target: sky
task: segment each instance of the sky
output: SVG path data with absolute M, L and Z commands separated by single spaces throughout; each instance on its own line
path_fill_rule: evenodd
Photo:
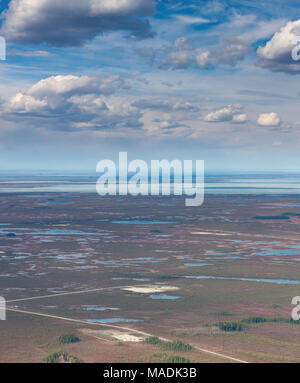
M 300 6 L 298 0 L 250 0 L 199 1 L 161 0 L 0 0 L 0 35 L 6 40 L 6 60 L 0 61 L 0 170 L 95 170 L 98 161 L 105 159 L 117 160 L 119 151 L 127 151 L 129 159 L 182 159 L 205 160 L 206 169 L 217 171 L 243 171 L 299 170 L 300 120 L 299 106 L 300 46 Z

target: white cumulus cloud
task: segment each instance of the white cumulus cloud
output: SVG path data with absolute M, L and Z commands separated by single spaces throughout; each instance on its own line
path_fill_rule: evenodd
M 258 47 L 257 53 L 260 59 L 258 65 L 264 68 L 266 68 L 272 71 L 280 71 L 292 74 L 300 73 L 300 62 L 293 60 L 292 56 L 292 52 L 295 47 L 296 49 L 296 40 L 300 35 L 300 19 L 293 22 L 292 21 L 288 22 L 285 26 L 280 29 L 280 31 L 275 33 L 271 40 L 268 41 L 265 46 Z
M 243 123 L 247 121 L 247 115 L 244 113 L 240 114 L 237 114 L 233 116 L 233 122 L 236 123 Z
M 115 129 L 125 127 L 136 128 L 141 126 L 140 119 L 142 115 L 139 109 L 126 100 L 113 96 L 118 90 L 125 87 L 125 81 L 117 76 L 113 76 L 102 79 L 87 76 L 83 76 L 65 75 L 67 76 L 54 76 L 41 80 L 28 89 L 21 91 L 6 101 L 2 103 L 0 110 L 0 114 L 3 118 L 17 122 L 27 123 L 31 126 L 44 127 L 52 129 L 67 130 L 72 128 Z
M 242 113 L 241 112 L 243 108 L 242 105 L 238 104 L 232 104 L 234 105 L 229 105 L 215 111 L 211 112 L 205 116 L 204 120 L 208 122 L 222 122 L 231 121 L 237 123 L 243 123 L 245 122 L 247 118 L 246 114 Z
M 57 46 L 73 46 L 80 45 L 100 34 L 107 31 L 122 30 L 129 31 L 133 36 L 142 38 L 151 36 L 152 32 L 150 26 L 149 21 L 139 17 L 150 15 L 155 11 L 155 4 L 154 0 L 48 0 L 11 0 L 7 12 L 3 14 L 4 20 L 1 32 L 6 38 L 9 41 L 26 44 L 35 44 L 46 43 Z
M 279 116 L 274 112 L 270 112 L 272 113 L 263 113 L 259 115 L 257 122 L 258 125 L 263 126 L 279 126 L 281 122 L 281 120 Z

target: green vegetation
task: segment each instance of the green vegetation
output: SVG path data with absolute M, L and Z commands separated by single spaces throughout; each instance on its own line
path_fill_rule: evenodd
M 184 351 L 187 352 L 192 350 L 192 346 L 190 344 L 182 342 L 183 341 L 174 341 L 170 342 L 163 342 L 162 347 L 168 350 L 180 351 Z
M 181 341 L 166 341 L 162 340 L 157 337 L 149 337 L 145 339 L 145 343 L 151 344 L 153 345 L 157 345 L 167 350 L 182 351 L 187 352 L 192 350 L 193 349 L 191 345 L 187 343 L 185 343 Z
M 144 341 L 144 342 L 149 344 L 156 345 L 160 344 L 162 342 L 159 338 L 154 336 L 149 336 L 151 337 L 147 337 Z
M 241 331 L 245 328 L 244 327 L 240 322 L 219 322 L 217 325 L 221 331 L 231 332 L 236 331 Z
M 300 323 L 300 321 L 296 321 L 291 318 L 275 317 L 268 317 L 270 318 L 264 317 L 252 317 L 245 319 L 241 320 L 241 322 L 246 323 L 261 323 L 265 322 L 272 323 L 279 323 L 294 324 L 299 325 Z
M 224 311 L 217 311 L 215 312 L 211 312 L 210 314 L 218 316 L 233 316 L 237 314 L 235 314 L 230 312 Z
M 235 321 L 220 322 L 213 324 L 206 323 L 202 325 L 205 327 L 218 326 L 221 331 L 231 332 L 238 331 L 243 331 L 245 328 L 244 324 L 248 324 L 269 323 L 282 323 L 299 325 L 300 321 L 296 321 L 291 318 L 273 317 L 262 317 L 258 316 L 260 317 L 251 317 Z
M 177 355 L 170 355 L 166 353 L 154 353 L 152 354 L 151 354 L 150 358 L 160 362 L 163 363 L 191 363 L 191 361 L 183 356 Z
M 190 360 L 182 356 L 172 356 L 172 355 L 168 357 L 167 360 L 168 363 L 190 363 Z
M 267 322 L 273 322 L 278 323 L 276 322 L 283 323 L 299 325 L 300 324 L 300 320 L 296 321 L 291 318 L 284 318 L 280 317 L 278 318 L 274 317 L 276 318 L 269 318 L 268 317 Z
M 241 320 L 241 322 L 246 323 L 262 323 L 267 322 L 267 318 L 263 317 L 251 317 Z
M 71 355 L 64 351 L 58 351 L 49 355 L 45 358 L 45 362 L 48 363 L 82 363 L 82 361 L 78 358 L 75 356 Z
M 75 343 L 80 342 L 80 339 L 74 334 L 63 334 L 58 337 L 58 341 L 60 344 L 64 344 Z

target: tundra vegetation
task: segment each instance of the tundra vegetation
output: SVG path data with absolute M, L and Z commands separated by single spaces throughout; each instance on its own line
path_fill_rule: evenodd
M 84 362 L 77 357 L 73 355 L 70 355 L 68 352 L 64 351 L 58 351 L 49 355 L 45 358 L 45 362 L 48 363 L 81 363 Z
M 246 327 L 245 325 L 257 324 L 262 323 L 280 323 L 293 324 L 297 325 L 300 324 L 300 321 L 296 321 L 291 318 L 277 317 L 266 317 L 259 316 L 255 317 L 251 317 L 235 321 L 218 322 L 212 325 L 210 324 L 204 324 L 205 327 L 216 326 L 222 331 L 229 332 L 239 331 L 243 331 Z
M 183 341 L 165 341 L 157 337 L 152 336 L 145 339 L 145 342 L 149 344 L 156 345 L 157 345 L 166 350 L 181 351 L 187 352 L 193 350 L 193 348 L 190 344 L 182 342 Z
M 79 337 L 74 334 L 63 334 L 58 337 L 58 341 L 60 344 L 64 344 L 75 343 L 80 342 L 80 341 Z
M 153 353 L 152 355 L 151 353 L 150 359 L 153 361 L 158 361 L 162 363 L 191 363 L 190 359 L 180 355 L 172 355 L 165 353 Z

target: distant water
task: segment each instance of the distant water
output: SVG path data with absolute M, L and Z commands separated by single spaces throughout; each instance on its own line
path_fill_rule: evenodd
M 248 257 L 238 256 L 229 256 L 225 257 L 226 256 L 222 257 L 206 257 L 205 259 L 221 260 L 232 260 L 237 259 L 244 260 L 249 259 Z
M 102 319 L 92 319 L 88 320 L 88 322 L 93 323 L 118 323 L 122 322 L 127 323 L 134 322 L 138 322 L 138 320 L 131 319 L 125 318 L 104 318 Z
M 161 224 L 168 224 L 175 223 L 172 221 L 166 221 L 148 220 L 149 221 L 143 220 L 121 220 L 117 221 L 112 221 L 112 223 L 117 224 L 137 225 L 144 225 Z
M 105 311 L 109 310 L 113 311 L 120 310 L 117 308 L 102 307 L 94 306 L 86 306 L 88 307 L 84 307 L 83 310 L 88 311 Z
M 189 267 L 200 267 L 213 265 L 209 263 L 185 263 L 184 266 Z
M 284 284 L 300 284 L 300 281 L 296 280 L 275 279 L 255 278 L 232 277 L 228 277 L 210 276 L 185 276 L 185 278 L 192 279 L 201 279 L 205 280 L 209 279 L 224 280 L 233 280 L 244 281 L 263 282 L 267 283 Z
M 254 255 L 263 256 L 291 256 L 300 255 L 300 249 L 289 248 L 287 249 L 269 249 L 254 253 Z
M 300 194 L 300 174 L 292 173 L 291 174 L 285 173 L 261 174 L 209 174 L 205 176 L 205 193 L 210 194 Z M 11 178 L 8 182 L 7 177 L 2 176 L 3 180 L 0 179 L 0 193 L 81 193 L 96 193 L 96 186 L 97 176 L 72 176 L 72 181 L 69 176 L 59 177 L 56 182 L 54 177 L 47 177 L 46 175 L 34 180 L 29 177 L 22 176 Z M 174 190 L 178 189 L 178 180 L 175 180 Z M 41 197 L 44 195 L 40 194 L 36 197 Z M 53 205 L 58 204 L 54 201 Z
M 172 296 L 164 294 L 160 294 L 158 295 L 152 295 L 148 296 L 152 299 L 165 300 L 176 300 L 182 298 L 179 296 Z

